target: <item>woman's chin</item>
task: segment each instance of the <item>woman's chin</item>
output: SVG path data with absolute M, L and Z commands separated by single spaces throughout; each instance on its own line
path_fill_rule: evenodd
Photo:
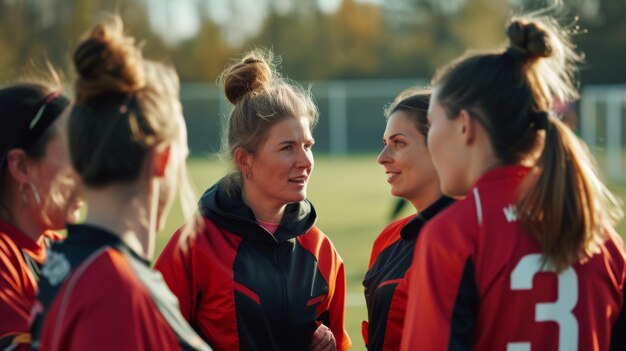
M 83 202 L 81 201 L 72 205 L 68 210 L 66 216 L 66 222 L 69 224 L 73 224 L 78 223 L 81 217 L 81 210 L 83 207 Z

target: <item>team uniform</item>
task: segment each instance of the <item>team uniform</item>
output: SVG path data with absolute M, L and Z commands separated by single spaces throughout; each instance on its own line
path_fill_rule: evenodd
M 362 329 L 363 338 L 368 350 L 399 350 L 406 308 L 407 296 L 407 272 L 413 260 L 416 239 L 423 225 L 432 217 L 452 203 L 452 199 L 444 196 L 416 215 L 411 215 L 393 222 L 384 229 L 375 241 L 373 247 L 368 269 L 363 282 L 368 313 L 368 322 L 363 322 Z
M 608 350 L 613 325 L 623 307 L 623 287 L 626 274 L 625 255 L 622 240 L 611 228 L 607 228 L 605 241 L 589 260 L 577 262 L 557 275 L 549 264 L 542 265 L 540 248 L 537 241 L 526 233 L 516 214 L 516 191 L 529 170 L 518 165 L 491 170 L 480 178 L 465 199 L 454 204 L 431 221 L 424 227 L 416 245 L 415 257 L 409 284 L 409 298 L 402 343 L 402 350 L 516 350 Z
M 40 270 L 46 259 L 46 249 L 52 241 L 61 240 L 61 235 L 50 231 L 45 231 L 37 243 L 12 225 L 0 219 L 0 350 L 11 349 L 9 350 L 28 349 L 31 341 L 30 328 L 31 311 L 35 301 L 40 275 Z
M 115 235 L 105 230 L 90 225 L 69 225 L 67 239 L 62 243 L 52 245 L 47 262 L 42 269 L 42 278 L 35 312 L 39 312 L 33 327 L 33 349 L 56 351 L 80 350 L 211 350 L 191 328 L 180 314 L 175 296 L 169 291 L 160 274 L 149 267 L 149 262 L 138 255 Z
M 288 205 L 281 222 L 273 236 L 256 221 L 251 210 L 242 200 L 240 187 L 235 197 L 227 196 L 221 181 L 205 192 L 200 201 L 200 209 L 204 222 L 200 231 L 181 239 L 181 229 L 174 235 L 158 259 L 155 268 L 161 271 L 170 288 L 178 298 L 183 315 L 210 345 L 219 350 L 307 350 L 313 333 L 321 322 L 333 331 L 338 350 L 346 350 L 352 345 L 344 327 L 345 275 L 343 262 L 330 241 L 314 224 L 316 212 L 308 200 Z

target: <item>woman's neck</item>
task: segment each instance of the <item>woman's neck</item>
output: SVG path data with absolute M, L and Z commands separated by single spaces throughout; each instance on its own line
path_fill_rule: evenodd
M 88 206 L 88 211 L 85 223 L 90 224 L 106 229 L 118 237 L 132 249 L 142 256 L 149 260 L 153 259 L 156 231 L 150 217 L 150 192 L 138 190 L 135 183 L 134 186 L 113 186 L 97 189 L 87 189 L 86 194 Z
M 418 213 L 422 211 L 427 208 L 440 198 L 442 195 L 440 188 L 440 185 L 438 181 L 432 183 L 428 188 L 421 192 L 420 192 L 419 196 L 413 199 L 406 199 L 411 203 Z
M 248 192 L 244 189 L 242 192 L 242 197 L 245 204 L 251 209 L 254 214 L 256 219 L 259 220 L 272 223 L 279 223 L 283 217 L 284 211 L 286 204 L 276 204 L 265 200 L 253 193 Z
M 19 185 L 11 185 L 11 187 L 7 187 L 4 189 L 13 189 L 16 191 L 7 191 L 0 206 L 0 219 L 8 223 L 9 223 L 35 242 L 38 242 L 46 229 L 56 229 L 54 228 L 45 228 L 42 224 L 42 216 L 40 207 L 34 207 L 24 201 L 20 192 L 14 189 L 19 189 Z M 4 184 L 8 184 L 6 181 Z

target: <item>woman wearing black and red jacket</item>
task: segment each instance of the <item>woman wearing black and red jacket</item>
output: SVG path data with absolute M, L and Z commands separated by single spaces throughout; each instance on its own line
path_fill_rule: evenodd
M 317 109 L 308 93 L 278 77 L 271 66 L 272 60 L 268 53 L 253 51 L 227 68 L 221 77 L 227 98 L 234 104 L 228 126 L 225 147 L 237 170 L 207 190 L 200 201 L 200 210 L 204 219 L 204 227 L 193 235 L 182 237 L 180 231 L 173 236 L 154 266 L 162 272 L 172 291 L 177 295 L 183 315 L 216 350 L 346 350 L 352 345 L 344 327 L 345 277 L 343 262 L 330 241 L 314 224 L 316 216 L 313 206 L 306 198 L 307 183 L 313 167 L 311 130 L 317 119 Z
M 53 231 L 64 229 L 67 222 L 78 220 L 81 201 L 78 197 L 77 178 L 72 170 L 65 142 L 64 124 L 66 119 L 64 112 L 70 100 L 59 93 L 60 83 L 52 82 L 24 82 L 0 88 L 0 350 L 16 350 L 29 349 L 30 339 L 29 322 L 39 283 L 41 268 L 46 259 L 46 249 L 50 243 L 61 239 L 60 235 Z
M 422 225 L 428 220 L 451 203 L 452 199 L 442 196 L 439 186 L 439 181 L 426 146 L 426 138 L 428 130 L 427 112 L 431 93 L 426 89 L 413 88 L 402 92 L 385 112 L 387 123 L 383 138 L 384 146 L 377 161 L 384 166 L 388 182 L 391 186 L 391 193 L 410 202 L 418 212 L 389 224 L 376 239 L 373 247 L 368 270 L 363 281 L 368 312 L 368 322 L 363 322 L 362 334 L 368 350 L 399 350 L 407 298 L 407 273 L 412 262 L 416 239 Z

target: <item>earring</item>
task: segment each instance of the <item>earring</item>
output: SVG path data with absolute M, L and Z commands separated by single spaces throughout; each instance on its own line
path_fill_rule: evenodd
M 251 177 L 251 173 L 249 172 L 248 172 L 245 174 L 245 178 L 248 179 L 252 178 Z
M 34 185 L 31 181 L 28 181 L 27 183 L 30 187 L 33 193 L 33 195 L 37 204 L 41 206 L 41 198 L 38 191 L 37 190 Z

